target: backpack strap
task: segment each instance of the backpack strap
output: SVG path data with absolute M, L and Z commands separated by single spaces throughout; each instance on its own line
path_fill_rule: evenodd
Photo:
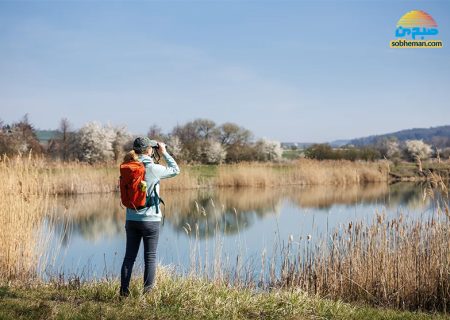
M 159 180 L 154 186 L 150 192 L 147 196 L 146 207 L 148 207 L 155 206 L 157 215 L 159 212 L 159 204 L 162 203 L 165 207 L 165 203 L 162 198 L 160 198 L 157 192 L 156 187 L 159 183 Z M 162 214 L 163 221 L 162 219 L 162 223 L 164 226 L 165 215 L 164 211 Z
M 164 201 L 159 196 L 157 192 L 156 187 L 159 183 L 159 180 L 158 182 L 154 184 L 153 189 L 148 192 L 147 196 L 146 207 L 156 206 L 156 212 L 159 213 L 159 209 L 158 207 L 159 203 L 162 203 L 164 205 L 165 205 Z
M 159 211 L 159 204 L 162 203 L 165 207 L 165 203 L 163 200 L 159 195 L 156 189 L 156 186 L 160 184 L 160 180 L 158 180 L 154 185 L 152 189 L 153 190 L 147 190 L 147 197 L 145 207 L 149 207 L 154 206 L 156 207 L 156 212 L 158 215 Z M 165 215 L 164 213 L 162 214 L 163 218 L 162 224 L 164 225 Z M 144 166 L 147 167 L 147 163 L 144 163 Z

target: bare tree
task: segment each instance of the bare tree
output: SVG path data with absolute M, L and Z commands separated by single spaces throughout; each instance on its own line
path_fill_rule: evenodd
M 226 162 L 236 162 L 244 160 L 253 160 L 253 147 L 250 141 L 252 137 L 251 131 L 232 123 L 226 123 L 217 128 L 214 121 L 206 119 L 197 119 L 182 125 L 177 125 L 173 130 L 170 137 L 177 137 L 181 148 L 180 154 L 181 158 L 187 161 L 210 162 L 204 152 L 207 150 L 216 150 L 219 155 L 226 154 Z M 211 141 L 219 142 L 222 146 L 222 151 L 214 144 Z
M 250 131 L 233 123 L 224 123 L 218 128 L 219 132 L 219 140 L 222 145 L 229 146 L 236 144 L 244 144 L 248 143 L 252 136 Z
M 32 151 L 35 153 L 42 153 L 43 148 L 40 144 L 34 128 L 29 120 L 28 113 L 18 122 L 14 123 L 10 125 L 4 125 L 2 124 L 0 132 L 0 153 L 3 154 L 11 155 L 19 153 L 26 153 Z
M 69 137 L 70 131 L 72 126 L 67 118 L 63 118 L 60 120 L 59 131 L 61 133 L 60 142 L 60 152 L 61 156 L 64 161 L 68 160 L 69 154 Z
M 198 151 L 202 142 L 206 140 L 205 137 L 208 136 L 212 129 L 212 121 L 201 119 L 189 122 L 183 125 L 177 125 L 173 130 L 171 136 L 177 136 L 182 146 L 182 150 L 181 155 L 184 160 L 191 161 L 201 161 L 201 157 Z
M 218 136 L 217 135 L 216 125 L 214 121 L 206 119 L 197 119 L 192 122 L 192 123 L 196 131 L 197 137 L 204 140 L 213 139 Z
M 132 137 L 125 126 L 120 126 L 116 127 L 111 128 L 114 132 L 114 138 L 112 142 L 112 147 L 114 156 L 114 160 L 117 161 L 121 158 L 124 152 L 124 149 L 127 143 Z
M 170 151 L 171 155 L 172 155 L 177 159 L 178 159 L 182 156 L 181 155 L 182 148 L 180 140 L 178 136 L 170 136 L 168 140 L 168 147 Z
M 166 141 L 167 138 L 165 134 L 163 133 L 162 128 L 155 124 L 151 125 L 148 131 L 147 136 L 151 139 L 161 141 Z
M 251 154 L 250 147 L 250 141 L 252 137 L 252 133 L 248 130 L 233 123 L 223 123 L 218 129 L 218 139 L 224 147 L 226 151 L 226 162 L 236 162 L 244 160 L 250 160 Z

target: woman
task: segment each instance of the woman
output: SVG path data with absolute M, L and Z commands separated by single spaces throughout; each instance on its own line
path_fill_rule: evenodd
M 126 208 L 126 251 L 121 270 L 121 282 L 120 295 L 125 296 L 129 296 L 129 286 L 132 270 L 139 248 L 142 238 L 144 245 L 144 262 L 145 266 L 144 275 L 144 293 L 148 292 L 152 287 L 155 279 L 156 263 L 156 252 L 159 235 L 160 222 L 162 217 L 159 205 L 159 180 L 174 177 L 180 173 L 180 169 L 175 161 L 166 150 L 165 144 L 145 137 L 137 137 L 133 144 L 133 150 L 126 155 L 124 159 L 136 158 L 145 165 L 145 179 L 147 186 L 148 196 L 153 197 L 157 200 L 152 202 L 150 206 L 137 210 Z M 155 164 L 152 158 L 153 148 L 158 148 L 164 157 L 168 167 L 159 164 Z

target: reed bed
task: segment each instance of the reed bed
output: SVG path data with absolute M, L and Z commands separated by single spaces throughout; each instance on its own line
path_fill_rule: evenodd
M 282 250 L 281 267 L 277 277 L 273 272 L 268 280 L 269 286 L 300 288 L 308 293 L 346 301 L 368 302 L 372 305 L 405 309 L 439 310 L 446 312 L 450 306 L 450 250 L 448 241 L 450 233 L 448 216 L 433 217 L 426 221 L 412 221 L 406 222 L 402 216 L 397 219 L 385 220 L 384 215 L 379 213 L 375 222 L 371 225 L 361 222 L 342 227 L 334 231 L 326 241 L 316 245 L 308 244 L 308 239 L 296 241 L 292 238 Z
M 39 261 L 42 260 L 46 247 L 46 243 L 49 239 L 48 234 L 43 234 L 41 229 L 37 228 L 41 223 L 44 215 L 49 212 L 49 199 L 47 190 L 38 190 L 39 173 L 34 167 L 27 165 L 34 160 L 30 158 L 17 160 L 4 160 L 0 162 L 0 207 L 0 279 L 25 279 L 35 276 Z
M 27 157 L 23 156 L 18 156 L 10 158 L 3 155 L 0 162 L 0 174 L 8 184 L 14 186 L 19 185 L 21 191 L 28 194 L 57 195 L 66 195 L 92 193 L 97 193 L 118 192 L 119 169 L 118 165 L 113 163 L 95 164 L 93 165 L 80 162 L 66 162 L 49 160 L 45 158 L 32 156 Z M 164 184 L 166 189 L 170 189 L 175 190 L 189 188 L 198 188 L 199 184 L 198 179 L 194 179 L 189 171 L 180 174 L 175 181 L 168 179 Z M 4 188 L 5 193 L 13 193 L 8 188 Z
M 166 179 L 162 185 L 162 190 L 171 190 L 194 189 L 209 187 L 264 187 L 286 185 L 319 185 L 323 184 L 340 185 L 363 184 L 369 182 L 388 182 L 388 165 L 382 162 L 378 163 L 339 161 L 318 161 L 303 159 L 295 162 L 275 164 L 267 163 L 244 163 L 233 165 L 222 165 L 217 167 L 212 174 L 202 172 L 202 166 L 182 166 L 181 174 L 175 179 Z M 5 156 L 0 161 L 0 175 L 7 181 L 8 185 L 19 185 L 22 192 L 32 194 L 67 195 L 72 194 L 118 192 L 119 165 L 112 163 L 96 164 L 89 164 L 78 162 L 67 162 L 55 161 L 40 157 L 30 157 L 20 156 L 9 158 Z M 6 193 L 10 192 L 5 188 Z
M 244 262 L 240 247 L 234 253 L 222 252 L 222 243 L 220 230 L 216 227 L 216 243 L 213 255 L 212 267 L 206 263 L 207 257 L 201 257 L 201 247 L 198 242 L 198 224 L 186 231 L 193 236 L 192 244 L 191 269 L 192 274 L 201 275 L 209 280 L 241 287 L 267 290 L 280 289 L 291 289 L 300 290 L 309 294 L 331 299 L 370 304 L 374 306 L 411 310 L 439 311 L 447 313 L 450 307 L 450 216 L 447 187 L 439 176 L 430 173 L 424 192 L 424 200 L 430 200 L 434 208 L 417 219 L 400 214 L 388 220 L 385 212 L 376 212 L 373 221 L 359 221 L 341 225 L 327 234 L 318 235 L 318 239 L 312 239 L 310 235 L 298 238 L 291 236 L 274 244 L 272 253 L 268 255 L 267 250 L 262 251 L 259 265 L 255 260 Z
M 0 278 L 7 279 L 25 279 L 35 276 L 39 261 L 45 251 L 45 241 L 49 239 L 36 228 L 40 223 L 42 216 L 48 206 L 48 199 L 36 196 L 18 196 L 1 195 L 0 218 L 0 223 L 1 227 L 0 236 Z
M 303 238 L 290 237 L 279 243 L 274 244 L 273 252 L 269 255 L 265 249 L 261 254 L 260 263 L 243 255 L 244 248 L 237 247 L 233 253 L 224 252 L 220 232 L 216 228 L 214 251 L 202 253 L 202 247 L 197 240 L 199 224 L 196 224 L 185 231 L 192 234 L 190 275 L 225 285 L 264 291 L 279 290 L 298 290 L 312 296 L 348 302 L 355 302 L 378 307 L 417 311 L 417 310 L 447 313 L 450 307 L 450 216 L 443 211 L 423 221 L 408 220 L 404 215 L 394 219 L 387 219 L 384 213 L 377 214 L 373 223 L 359 222 L 338 227 L 320 242 L 308 236 Z
M 371 182 L 384 182 L 388 181 L 388 165 L 383 162 L 374 163 L 364 162 L 338 161 L 322 161 L 302 159 L 288 164 L 249 163 L 223 166 L 218 167 L 218 175 L 213 185 L 220 187 L 259 187 L 289 185 L 340 185 L 361 184 Z

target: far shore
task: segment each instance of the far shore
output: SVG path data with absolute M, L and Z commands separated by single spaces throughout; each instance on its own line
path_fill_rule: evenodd
M 161 184 L 163 190 L 175 190 L 209 188 L 238 187 L 270 187 L 296 185 L 325 185 L 344 186 L 371 183 L 393 183 L 401 181 L 425 181 L 430 171 L 441 175 L 444 180 L 448 180 L 450 175 L 450 162 L 437 163 L 433 162 L 424 162 L 421 169 L 414 163 L 403 162 L 397 163 L 386 161 L 367 162 L 363 161 L 298 159 L 289 161 L 261 163 L 257 162 L 233 164 L 209 165 L 180 164 L 181 174 L 174 179 L 168 179 Z M 54 161 L 43 158 L 23 158 L 8 158 L 0 161 L 0 179 L 14 185 L 20 185 L 22 192 L 39 194 L 43 192 L 52 195 L 117 192 L 119 176 L 118 163 L 92 164 L 77 162 L 68 162 Z M 20 171 L 20 175 L 11 173 Z M 13 189 L 5 188 L 6 192 Z
M 299 159 L 294 161 L 272 162 L 258 162 L 216 165 L 194 165 L 180 164 L 181 172 L 176 178 L 167 180 L 162 183 L 162 189 L 171 190 L 194 189 L 212 187 L 270 187 L 296 185 L 332 185 L 339 186 L 370 183 L 375 182 L 389 182 L 389 165 L 386 161 L 372 162 L 337 160 L 321 160 Z M 79 162 L 64 162 L 48 160 L 44 158 L 29 158 L 23 157 L 0 160 L 0 179 L 8 181 L 13 186 L 20 185 L 22 192 L 55 195 L 110 192 L 118 190 L 119 173 L 118 164 L 114 163 L 100 164 L 91 164 Z M 15 187 L 11 189 L 5 188 L 6 193 Z M 20 174 L 12 174 L 12 172 L 20 172 Z

